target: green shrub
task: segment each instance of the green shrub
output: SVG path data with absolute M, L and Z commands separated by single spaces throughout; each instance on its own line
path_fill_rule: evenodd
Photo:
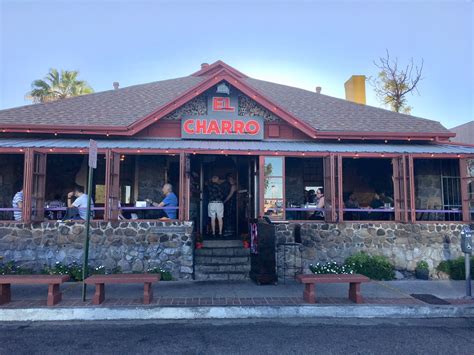
M 345 264 L 351 265 L 355 273 L 359 273 L 368 277 L 375 280 L 391 280 L 395 278 L 395 271 L 394 267 L 386 257 L 382 256 L 371 256 L 365 253 L 361 252 L 353 255 L 345 260 Z
M 449 274 L 450 278 L 454 280 L 464 280 L 466 276 L 465 273 L 465 257 L 460 257 L 456 259 L 443 261 L 437 266 L 436 270 Z M 471 279 L 474 279 L 474 257 L 471 257 Z
M 0 264 L 0 275 L 17 275 L 32 274 L 33 270 L 26 268 L 15 265 L 17 264 L 13 261 L 8 261 L 10 262 Z
M 148 268 L 147 273 L 159 273 L 160 275 L 160 280 L 163 281 L 172 281 L 172 276 L 171 272 L 165 270 L 159 267 L 155 267 L 150 269 L 149 270 Z
M 417 263 L 416 269 L 421 270 L 429 270 L 429 266 L 427 262 L 423 260 Z
M 328 263 L 322 263 L 324 264 L 317 263 L 313 265 L 313 264 L 309 266 L 310 270 L 315 274 L 353 274 L 354 272 L 352 265 L 346 264 L 338 264 L 335 262 L 330 262 Z

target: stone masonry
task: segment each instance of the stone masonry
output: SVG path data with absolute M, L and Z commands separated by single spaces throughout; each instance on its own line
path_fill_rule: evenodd
M 127 221 L 125 222 L 92 222 L 91 230 L 89 264 L 94 267 L 103 265 L 109 271 L 119 266 L 123 272 L 142 272 L 155 267 L 160 267 L 171 272 L 174 279 L 191 279 L 193 271 L 193 261 L 192 222 L 174 222 L 154 221 L 140 222 Z M 85 236 L 85 227 L 83 222 L 48 222 L 32 224 L 8 223 L 0 224 L 0 256 L 3 256 L 3 262 L 14 261 L 19 265 L 39 271 L 45 264 L 51 266 L 58 262 L 65 264 L 76 262 L 82 264 L 83 256 L 83 244 Z
M 371 255 L 382 255 L 388 257 L 398 270 L 404 270 L 413 271 L 418 261 L 424 260 L 429 264 L 431 277 L 436 277 L 436 266 L 443 260 L 456 258 L 462 255 L 460 248 L 460 231 L 464 225 L 443 223 L 431 224 L 369 223 L 353 223 L 347 222 L 337 224 L 315 223 L 300 223 L 300 228 L 301 243 L 295 243 L 295 229 L 296 223 L 280 224 L 276 225 L 277 259 L 277 267 L 279 277 L 293 278 L 296 273 L 309 271 L 309 265 L 319 262 L 334 262 L 342 263 L 349 256 L 358 252 L 363 251 Z

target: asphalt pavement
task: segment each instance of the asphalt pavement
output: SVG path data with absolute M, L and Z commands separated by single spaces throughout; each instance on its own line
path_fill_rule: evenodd
M 128 354 L 140 353 L 179 354 L 325 354 L 474 354 L 474 319 L 453 319 L 426 320 L 348 319 L 315 319 L 311 320 L 289 319 L 282 321 L 250 321 L 246 320 L 154 322 L 141 321 L 34 323 L 0 323 L 0 354 Z

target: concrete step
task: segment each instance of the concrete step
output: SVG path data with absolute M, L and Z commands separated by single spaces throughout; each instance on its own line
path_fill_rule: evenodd
M 201 264 L 195 266 L 195 272 L 198 273 L 205 273 L 226 272 L 237 272 L 248 273 L 250 270 L 250 264 Z
M 195 251 L 195 255 L 198 256 L 249 256 L 250 254 L 250 249 L 246 249 L 239 247 L 230 247 L 228 248 L 208 248 L 196 249 Z
M 214 255 L 208 256 L 196 255 L 195 258 L 195 265 L 208 264 L 250 264 L 250 257 L 248 256 L 212 256 Z
M 195 279 L 198 280 L 211 280 L 232 281 L 245 280 L 249 279 L 249 275 L 247 271 L 247 273 L 237 272 L 218 272 L 208 273 L 196 272 L 195 275 Z
M 205 240 L 203 243 L 203 248 L 226 248 L 239 247 L 243 249 L 243 244 L 241 240 Z

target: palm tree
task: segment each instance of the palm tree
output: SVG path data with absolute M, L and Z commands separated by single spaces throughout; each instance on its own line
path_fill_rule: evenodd
M 75 96 L 87 94 L 94 92 L 93 90 L 86 81 L 77 80 L 79 73 L 78 71 L 71 71 L 63 70 L 59 73 L 57 69 L 52 68 L 43 80 L 35 80 L 32 84 L 32 90 L 27 94 L 27 98 L 31 100 L 35 103 L 49 102 Z

